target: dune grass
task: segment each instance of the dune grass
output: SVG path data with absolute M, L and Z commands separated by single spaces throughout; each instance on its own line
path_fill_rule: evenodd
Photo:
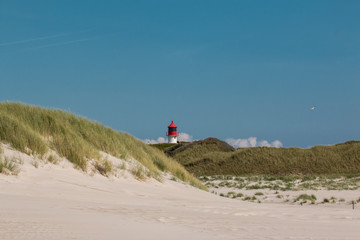
M 162 171 L 171 173 L 181 180 L 201 189 L 206 189 L 201 183 L 184 169 L 180 164 L 168 157 L 159 150 L 151 147 L 127 133 L 121 133 L 94 121 L 90 121 L 83 117 L 78 117 L 73 114 L 59 110 L 47 109 L 18 103 L 0 102 L 0 142 L 9 143 L 14 148 L 24 153 L 36 155 L 42 157 L 50 150 L 56 151 L 61 157 L 65 157 L 77 167 L 85 171 L 88 169 L 89 159 L 94 159 L 99 162 L 99 166 L 105 175 L 109 172 L 110 166 L 102 161 L 99 151 L 105 152 L 122 159 L 135 159 L 149 170 L 147 175 L 160 180 L 160 172 Z
M 306 177 L 294 176 L 278 176 L 280 177 L 255 175 L 251 176 L 242 176 L 220 175 L 216 175 L 212 176 L 199 176 L 199 178 L 204 184 L 210 188 L 220 189 L 225 187 L 240 190 L 262 190 L 260 189 L 279 191 L 293 191 L 316 190 L 358 190 L 360 187 L 360 175 L 347 175 L 343 176 L 339 175 L 305 176 Z
M 229 145 L 227 143 L 215 138 L 207 138 L 200 141 L 189 142 L 191 143 L 186 142 L 175 145 L 164 149 L 164 152 L 170 156 L 176 158 L 181 164 L 185 165 L 189 164 L 191 165 L 194 161 L 194 159 L 201 159 L 205 156 L 214 156 L 218 153 L 227 153 L 235 151 L 235 149 Z
M 328 146 L 316 146 L 308 149 L 294 148 L 278 148 L 266 147 L 240 148 L 233 151 L 218 147 L 225 144 L 218 141 L 214 141 L 208 144 L 206 139 L 193 144 L 188 144 L 186 148 L 169 148 L 164 151 L 174 158 L 180 163 L 190 172 L 196 175 L 262 175 L 285 176 L 330 175 L 338 174 L 347 175 L 360 173 L 360 141 L 354 141 Z
M 150 146 L 154 147 L 162 151 L 163 151 L 168 148 L 173 146 L 177 144 L 175 143 L 162 143 L 158 144 L 151 144 Z
M 297 197 L 294 201 L 294 202 L 301 201 L 305 203 L 308 201 L 310 201 L 313 205 L 317 199 L 315 195 L 301 194 L 301 195 Z
M 6 158 L 0 157 L 0 173 L 8 175 L 11 174 L 16 176 L 19 170 L 19 169 L 17 165 L 13 160 Z

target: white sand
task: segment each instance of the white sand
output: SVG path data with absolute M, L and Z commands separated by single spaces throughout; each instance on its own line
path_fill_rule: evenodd
M 58 165 L 46 164 L 35 168 L 32 163 L 34 160 L 23 154 L 6 149 L 4 153 L 23 159 L 22 171 L 16 176 L 7 176 L 0 174 L 0 240 L 21 239 L 62 239 L 197 239 L 338 239 L 360 239 L 360 206 L 354 210 L 348 205 L 307 205 L 303 206 L 286 204 L 263 203 L 259 204 L 223 198 L 168 179 L 162 183 L 152 180 L 140 182 L 131 177 L 123 178 L 106 178 L 97 174 L 90 176 L 72 168 L 70 164 L 62 163 Z

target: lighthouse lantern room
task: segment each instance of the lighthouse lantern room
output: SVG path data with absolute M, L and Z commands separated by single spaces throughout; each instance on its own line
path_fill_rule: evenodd
M 173 122 L 173 120 L 170 125 L 168 127 L 168 132 L 166 134 L 168 137 L 168 143 L 177 143 L 177 135 L 178 137 L 177 127 Z

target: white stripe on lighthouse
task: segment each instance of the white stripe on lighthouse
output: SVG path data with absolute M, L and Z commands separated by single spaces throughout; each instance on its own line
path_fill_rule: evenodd
M 168 138 L 168 143 L 177 143 L 177 136 L 169 135 Z

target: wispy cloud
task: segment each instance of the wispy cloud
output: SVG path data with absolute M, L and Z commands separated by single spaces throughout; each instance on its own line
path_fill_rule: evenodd
M 279 148 L 283 146 L 282 142 L 278 140 L 276 140 L 270 143 L 270 142 L 266 140 L 262 140 L 258 141 L 256 137 L 249 137 L 251 138 L 244 139 L 238 138 L 240 139 L 229 138 L 225 140 L 226 142 L 236 148 L 240 148 L 257 147 L 274 147 Z
M 167 139 L 163 137 L 160 137 L 156 139 L 147 139 L 143 140 L 145 143 L 150 144 L 167 143 L 168 141 Z M 194 137 L 186 133 L 179 133 L 178 140 L 178 141 L 187 142 L 192 142 Z
M 162 143 L 166 143 L 168 142 L 167 139 L 164 138 L 164 137 L 160 137 L 156 139 L 148 139 L 142 140 L 147 144 L 155 144 Z
M 39 46 L 30 48 L 31 49 L 37 49 L 51 47 L 55 46 L 59 46 L 66 45 L 74 43 L 81 42 L 89 41 L 94 39 L 96 38 L 88 38 L 84 39 L 72 40 L 68 41 L 55 43 L 44 45 Z
M 261 147 L 274 147 L 278 148 L 283 147 L 283 145 L 281 141 L 277 140 L 270 142 L 266 140 L 259 140 L 258 141 L 256 137 L 252 137 L 245 139 L 237 138 L 239 139 L 232 138 L 228 138 L 224 141 L 236 148 Z M 160 137 L 156 139 L 147 139 L 143 140 L 144 142 L 148 144 L 152 144 L 167 143 L 168 139 L 164 137 Z M 186 142 L 190 142 L 195 141 L 192 136 L 186 133 L 180 133 L 178 137 L 178 141 Z
M 20 44 L 31 42 L 44 40 L 49 39 L 61 37 L 68 35 L 69 34 L 57 34 L 55 35 L 45 36 L 41 37 L 28 39 L 15 41 L 0 43 L 0 46 L 6 46 Z
M 187 142 L 192 142 L 193 140 L 193 136 L 190 135 L 186 133 L 179 133 L 178 140 L 178 141 Z
M 81 30 L 83 31 L 79 31 L 71 33 L 57 34 L 27 39 L 7 42 L 0 43 L 0 48 L 3 47 L 10 46 L 23 45 L 28 46 L 22 49 L 26 50 L 39 49 L 43 48 L 59 46 L 71 44 L 80 42 L 84 42 L 92 40 L 99 38 L 100 37 L 85 37 L 75 36 L 77 35 L 89 32 L 91 30 Z M 69 37 L 72 36 L 71 38 Z

